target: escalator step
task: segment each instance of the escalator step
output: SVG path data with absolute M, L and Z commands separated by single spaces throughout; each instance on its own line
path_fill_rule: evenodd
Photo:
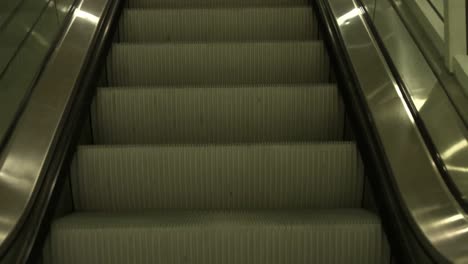
M 225 209 L 232 208 L 245 209 L 268 208 L 332 208 L 359 207 L 361 202 L 363 183 L 362 167 L 358 152 L 353 143 L 325 143 L 321 144 L 230 145 L 184 146 L 80 146 L 74 162 L 72 173 L 74 199 L 77 210 L 94 211 L 100 210 L 115 211 L 168 208 L 181 209 Z
M 242 211 L 159 211 L 148 213 L 105 214 L 101 213 L 77 213 L 59 220 L 52 226 L 51 241 L 51 255 L 55 263 L 79 264 L 162 263 L 220 263 L 231 264 L 320 263 L 379 264 L 388 264 L 388 251 L 385 244 L 385 238 L 378 218 L 362 210 L 332 210 Z
M 305 6 L 309 5 L 309 0 L 129 0 L 127 6 L 131 8 L 184 8 L 191 7 L 189 8 L 200 7 L 235 7 L 258 6 L 295 6 L 300 5 Z
M 323 43 L 319 41 L 305 41 L 303 42 L 270 42 L 248 43 L 204 43 L 182 44 L 160 44 L 156 45 L 142 44 L 115 44 L 111 49 L 108 62 L 109 67 L 108 72 L 109 86 L 157 85 L 181 85 L 228 84 L 277 83 L 320 83 L 327 82 L 329 77 L 329 62 Z
M 317 18 L 310 5 L 312 0 L 127 0 L 120 18 L 114 43 L 107 55 L 104 79 L 107 87 L 99 87 L 91 108 L 89 136 L 94 145 L 79 145 L 70 168 L 69 188 L 63 191 L 64 198 L 72 198 L 73 213 L 54 220 L 44 246 L 42 263 L 61 264 L 125 264 L 129 263 L 198 264 L 258 264 L 311 263 L 390 264 L 390 253 L 379 218 L 360 208 L 369 191 L 365 187 L 364 169 L 356 143 L 344 141 L 346 118 L 344 106 L 330 70 L 329 57 L 320 36 Z
M 98 90 L 93 109 L 93 121 L 94 141 L 99 144 L 215 143 L 308 141 L 315 140 L 339 140 L 343 139 L 344 123 L 344 108 L 335 85 L 295 85 L 279 86 L 239 87 L 190 87 L 166 88 L 152 87 L 102 88 Z
M 120 42 L 160 42 L 183 41 L 238 41 L 261 40 L 305 40 L 318 39 L 318 27 L 312 10 L 307 7 L 295 7 L 291 8 L 268 8 L 216 9 L 130 9 L 123 12 L 119 30 Z

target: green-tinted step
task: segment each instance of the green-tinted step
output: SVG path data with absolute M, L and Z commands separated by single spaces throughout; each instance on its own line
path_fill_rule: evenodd
M 146 85 L 179 85 L 186 84 L 191 85 L 216 84 L 289 83 L 320 83 L 327 82 L 329 78 L 329 63 L 325 48 L 322 42 L 307 41 L 305 42 L 228 43 L 169 44 L 115 44 L 109 55 L 109 67 L 108 72 L 110 85 L 119 86 Z
M 278 85 L 277 86 L 207 87 L 156 87 L 140 88 L 136 87 L 118 88 L 99 88 L 93 109 L 93 121 L 94 141 L 99 144 L 210 143 L 273 142 L 323 140 L 343 140 L 344 122 L 344 108 L 335 85 Z
M 128 0 L 127 6 L 133 8 L 188 8 L 211 7 L 235 7 L 258 6 L 294 6 L 299 5 L 306 6 L 310 5 L 309 0 Z
M 72 172 L 75 203 L 78 210 L 95 210 L 116 211 L 168 208 L 198 209 L 243 208 L 332 208 L 359 207 L 362 199 L 363 177 L 362 166 L 357 149 L 353 143 L 325 143 L 321 144 L 239 145 L 175 146 L 79 146 Z
M 280 264 L 288 263 L 301 264 L 318 263 L 385 264 L 389 263 L 389 256 L 382 228 L 379 219 L 373 215 L 362 210 L 343 210 L 311 210 L 240 211 L 158 211 L 151 213 L 106 214 L 92 213 L 77 213 L 59 220 L 52 226 L 50 259 L 52 264 L 60 263 L 75 264 L 123 264 L 134 263 L 147 264 L 154 263 L 255 264 Z
M 188 41 L 238 41 L 261 40 L 309 40 L 318 38 L 318 29 L 317 22 L 311 9 L 307 7 L 295 7 L 293 8 L 246 8 L 238 9 L 234 8 L 226 9 L 130 9 L 124 11 L 121 20 L 119 30 L 120 42 L 165 42 Z

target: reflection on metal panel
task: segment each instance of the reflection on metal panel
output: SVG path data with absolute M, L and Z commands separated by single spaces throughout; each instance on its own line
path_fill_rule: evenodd
M 374 24 L 380 37 L 384 43 L 394 62 L 399 71 L 408 73 L 402 78 L 414 88 L 409 91 L 414 101 L 415 106 L 418 110 L 423 107 L 426 99 L 434 87 L 439 82 L 433 74 L 428 76 L 428 73 L 432 73 L 431 69 L 424 60 L 418 48 L 414 43 L 411 37 L 407 32 L 399 17 L 394 11 L 392 6 L 387 2 L 383 2 L 377 9 Z M 423 61 L 413 59 L 416 56 L 421 57 Z M 430 78 L 422 78 L 419 76 L 424 76 Z
M 369 115 L 373 120 L 393 174 L 393 180 L 400 199 L 405 208 L 409 218 L 424 245 L 429 245 L 432 256 L 437 261 L 468 262 L 468 251 L 465 247 L 468 243 L 468 221 L 467 216 L 452 195 L 446 185 L 427 148 L 408 105 L 379 47 L 368 26 L 357 1 L 341 0 L 330 0 L 329 4 L 335 17 L 354 70 L 370 111 Z M 430 97 L 420 97 L 421 101 L 419 105 L 420 109 L 425 109 L 426 105 L 431 104 Z M 450 150 L 444 155 L 453 156 L 465 145 L 458 142 L 459 146 Z M 420 96 L 426 92 L 415 91 L 416 95 Z M 432 89 L 425 95 L 430 95 L 435 91 L 440 91 Z M 349 15 L 354 13 L 360 14 L 354 17 Z
M 56 0 L 4 0 L 0 2 L 0 47 L 0 147 L 4 144 L 8 134 L 14 125 L 15 120 L 20 113 L 24 104 L 27 100 L 32 86 L 46 58 L 55 42 L 58 33 L 62 27 L 64 14 L 60 17 L 57 7 Z M 71 8 L 72 0 L 59 0 L 68 3 L 68 10 Z
M 49 6 L 49 0 L 25 0 L 22 4 L 18 6 L 19 9 L 12 10 L 13 14 L 7 14 L 4 23 L 0 29 L 0 39 L 2 40 L 0 43 L 0 76 L 1 76 L 16 53 L 21 46 L 22 42 L 28 37 L 29 33 L 48 8 Z
M 444 0 L 426 0 L 429 1 L 440 17 L 444 18 Z
M 14 0 L 3 0 L 5 1 L 0 1 L 0 28 L 3 28 L 6 22 L 9 21 L 14 14 L 16 9 L 17 9 L 22 5 L 25 0 L 18 0 L 20 1 Z
M 445 48 L 444 53 L 445 55 L 446 65 L 450 72 L 453 72 L 454 68 L 455 58 L 456 55 L 466 55 L 467 51 L 467 13 L 468 3 L 464 0 L 452 0 L 447 2 L 445 8 Z
M 68 113 L 73 96 L 77 90 L 76 83 L 80 77 L 81 71 L 88 57 L 93 40 L 98 28 L 95 18 L 101 18 L 109 4 L 107 0 L 94 0 L 79 3 L 63 36 L 44 69 L 16 126 L 9 140 L 0 157 L 0 245 L 3 250 L 27 211 L 43 179 L 43 175 L 46 170 L 49 162 L 48 158 L 55 148 L 56 134 L 61 128 Z
M 62 22 L 63 22 L 65 18 L 71 10 L 73 6 L 74 0 L 55 0 L 56 4 L 58 17 L 61 23 Z
M 371 16 L 372 18 L 374 15 L 374 11 L 376 7 L 378 0 L 362 0 L 363 4 L 366 9 L 366 10 Z
M 407 30 L 409 31 L 418 47 L 424 56 L 426 60 L 442 85 L 465 125 L 468 126 L 468 101 L 468 94 L 460 88 L 460 84 L 448 70 L 445 66 L 444 58 L 442 56 L 434 45 L 430 38 L 425 32 L 423 28 L 414 17 L 414 14 L 410 12 L 409 7 L 404 3 L 393 6 L 404 23 Z M 383 1 L 390 1 L 388 0 L 380 0 Z
M 444 49 L 445 29 L 444 22 L 429 3 L 427 0 L 391 0 L 398 6 L 405 5 L 412 14 L 417 23 L 421 24 L 425 32 L 427 32 L 428 36 L 437 49 L 440 54 L 444 54 Z M 387 1 L 389 0 L 382 0 Z
M 398 15 L 391 5 L 388 3 L 377 8 L 374 24 L 391 58 L 399 73 L 424 124 L 454 183 L 457 190 L 460 194 L 462 199 L 468 203 L 468 146 L 466 138 L 468 131 L 438 79 L 421 52 Z
M 14 56 L 0 76 L 0 142 L 11 125 L 20 106 L 31 86 L 39 70 L 41 65 L 58 33 L 59 27 L 53 3 L 49 3 L 46 8 L 39 18 L 36 25 L 32 29 L 27 29 L 28 33 L 24 42 L 18 47 L 10 46 L 1 52 L 7 52 L 7 50 L 14 50 Z M 9 60 L 8 54 L 4 53 L 5 56 L 1 56 L 1 60 Z M 6 43 L 2 41 L 3 45 L 13 45 L 17 43 Z M 19 30 L 15 28 L 8 30 Z

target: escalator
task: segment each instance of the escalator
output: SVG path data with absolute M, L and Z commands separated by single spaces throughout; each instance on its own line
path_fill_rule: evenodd
M 364 170 L 359 152 L 349 132 L 345 110 L 337 87 L 315 15 L 307 1 L 260 0 L 256 1 L 158 1 L 130 0 L 120 19 L 116 38 L 107 57 L 106 86 L 98 87 L 91 109 L 91 125 L 94 144 L 78 146 L 71 168 L 71 187 L 75 212 L 53 221 L 44 250 L 45 263 L 359 263 L 390 263 L 386 239 L 378 216 L 362 208 L 365 182 Z
M 11 90 L 20 91 L 21 107 L 7 109 L 11 116 L 0 121 L 6 132 L 0 131 L 0 263 L 62 264 L 107 263 L 385 263 L 468 263 L 468 208 L 453 179 L 463 183 L 466 170 L 462 150 L 468 151 L 460 119 L 445 93 L 443 83 L 454 83 L 447 74 L 437 75 L 438 61 L 428 59 L 430 49 L 420 48 L 404 7 L 393 1 L 321 0 L 69 0 L 57 2 L 49 0 L 45 20 L 52 23 L 58 35 L 56 40 L 40 35 L 48 30 L 32 25 L 25 38 L 34 40 L 44 53 L 28 71 L 20 67 L 23 56 L 19 55 L 15 70 L 28 77 L 21 89 L 11 84 Z M 459 172 L 454 179 L 450 170 Z

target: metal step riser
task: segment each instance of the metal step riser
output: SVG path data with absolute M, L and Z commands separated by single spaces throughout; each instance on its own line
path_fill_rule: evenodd
M 322 42 L 277 42 L 273 43 L 236 43 L 182 44 L 138 45 L 132 44 L 117 44 L 113 46 L 109 56 L 108 65 L 108 71 L 109 85 L 115 86 L 150 85 L 180 85 L 235 84 L 302 83 L 323 83 L 328 81 L 329 75 L 329 66 L 328 57 Z
M 337 87 L 332 85 L 323 85 L 319 86 L 259 87 L 220 87 L 198 88 L 193 87 L 177 88 L 99 88 L 93 110 L 93 127 L 95 144 L 156 144 L 223 143 L 272 142 L 328 140 L 342 140 L 344 132 L 344 108 L 338 93 Z
M 129 0 L 126 5 L 130 8 L 190 8 L 209 7 L 214 8 L 241 7 L 254 6 L 258 7 L 281 6 L 309 6 L 310 4 L 309 0 Z
M 156 10 L 132 9 L 124 11 L 119 28 L 119 37 L 121 42 L 189 42 L 246 41 L 299 40 L 312 40 L 318 38 L 318 28 L 316 19 L 311 9 L 305 8 L 256 8 L 234 9 L 186 9 Z
M 240 209 L 281 208 L 332 208 L 359 207 L 362 199 L 363 178 L 362 166 L 355 145 L 350 143 L 318 144 L 251 145 L 181 146 L 153 146 L 141 147 L 137 146 L 117 147 L 96 146 L 80 147 L 73 166 L 72 177 L 76 205 L 78 210 L 91 210 L 118 211 L 168 208 L 189 209 L 219 209 L 236 208 Z
M 80 214 L 66 218 L 52 227 L 51 246 L 56 263 L 79 264 L 169 263 L 240 264 L 269 264 L 292 263 L 298 264 L 317 263 L 384 264 L 388 263 L 388 250 L 385 246 L 385 240 L 379 220 L 374 216 L 361 210 L 313 211 L 275 211 L 241 212 L 165 211 L 149 214 L 132 213 L 125 215 Z

